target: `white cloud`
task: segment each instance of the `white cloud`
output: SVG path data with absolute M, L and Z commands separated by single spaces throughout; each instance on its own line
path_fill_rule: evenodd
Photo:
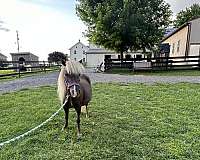
M 187 8 L 185 7 L 190 7 L 192 4 L 197 3 L 199 4 L 200 2 L 200 0 L 164 0 L 171 5 L 171 8 L 174 14 L 174 16 L 179 12 L 182 10 L 184 10 Z
M 28 51 L 33 53 L 39 56 L 41 60 L 47 59 L 48 53 L 56 50 L 61 52 L 68 53 L 68 49 L 81 38 L 82 42 L 86 42 L 85 38 L 82 37 L 82 33 L 85 29 L 85 27 L 71 11 L 62 12 L 58 10 L 40 5 L 14 0 L 0 0 L 0 14 L 1 20 L 5 21 L 8 24 L 4 24 L 12 31 L 6 32 L 0 31 L 0 49 L 2 53 L 8 56 L 10 52 L 17 52 L 16 39 L 16 30 L 20 31 L 19 32 L 20 44 L 20 51 Z

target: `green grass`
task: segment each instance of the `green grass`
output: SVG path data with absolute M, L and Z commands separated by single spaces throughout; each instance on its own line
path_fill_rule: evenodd
M 13 70 L 0 70 L 0 75 L 3 74 L 1 75 L 5 74 L 9 74 L 14 73 L 16 72 Z
M 74 111 L 70 109 L 69 120 L 69 128 L 67 134 L 61 131 L 64 119 L 63 111 L 49 123 L 38 130 L 29 136 L 5 146 L 1 150 L 0 159 L 81 159 L 155 159 L 159 160 L 164 159 L 200 159 L 200 97 L 200 84 L 178 83 L 180 84 L 158 84 L 154 85 L 132 84 L 128 85 L 116 84 L 95 84 L 93 87 L 93 99 L 89 106 L 90 116 L 88 120 L 83 113 L 81 117 L 81 124 L 82 136 L 81 140 L 77 140 L 76 135 L 76 115 Z M 27 130 L 37 125 L 43 121 L 59 108 L 59 103 L 56 97 L 56 87 L 44 87 L 36 89 L 26 90 L 15 93 L 0 95 L 0 134 L 1 140 L 6 140 Z
M 155 76 L 200 76 L 200 70 L 175 70 L 163 71 L 165 70 L 161 71 L 135 71 L 135 72 L 125 69 L 114 69 L 112 70 L 105 73 L 107 73 L 126 75 L 138 75 Z

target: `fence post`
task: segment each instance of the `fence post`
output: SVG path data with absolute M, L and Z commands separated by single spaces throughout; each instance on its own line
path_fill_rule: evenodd
M 200 46 L 199 48 L 199 58 L 198 65 L 200 71 Z
M 107 61 L 108 60 L 104 59 L 104 70 L 106 73 L 107 70 L 108 65 L 107 67 Z
M 18 70 L 18 77 L 20 78 L 21 77 L 20 72 L 20 65 L 19 60 L 17 64 L 19 65 L 17 65 L 18 67 L 17 66 Z
M 169 57 L 167 55 L 166 57 L 166 70 L 168 70 L 168 64 L 169 60 L 168 62 Z
M 46 72 L 45 65 L 45 61 L 43 61 L 44 71 L 45 72 Z
M 132 68 L 133 73 L 134 71 L 134 58 L 131 58 Z

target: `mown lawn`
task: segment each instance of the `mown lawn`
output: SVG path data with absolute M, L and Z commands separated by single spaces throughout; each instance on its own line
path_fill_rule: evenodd
M 0 151 L 0 159 L 81 159 L 179 159 L 200 159 L 200 97 L 200 84 L 178 83 L 180 84 L 158 84 L 154 85 L 132 84 L 128 85 L 116 84 L 95 84 L 93 87 L 93 99 L 89 107 L 90 115 L 88 120 L 83 113 L 81 120 L 82 137 L 81 140 L 77 140 L 75 123 L 76 115 L 72 108 L 70 112 L 69 123 L 69 128 L 67 133 L 62 132 L 61 129 L 64 121 L 62 112 L 52 121 L 29 136 L 5 146 Z M 24 132 L 40 123 L 46 119 L 59 108 L 59 103 L 56 94 L 56 87 L 43 87 L 37 89 L 25 90 L 15 93 L 0 95 L 0 136 L 2 141 Z
M 3 74 L 1 75 L 6 74 L 15 73 L 15 71 L 13 70 L 0 70 L 0 75 Z

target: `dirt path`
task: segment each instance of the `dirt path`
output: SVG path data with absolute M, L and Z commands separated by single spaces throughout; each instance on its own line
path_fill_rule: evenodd
M 130 83 L 143 83 L 147 84 L 160 83 L 177 83 L 181 82 L 196 83 L 200 83 L 200 76 L 153 76 L 133 75 L 129 75 L 131 76 L 125 75 L 111 74 L 95 73 L 88 71 L 87 73 L 91 79 L 92 83 L 100 82 L 107 83 L 111 82 Z M 23 78 L 5 82 L 0 82 L 0 94 L 8 92 L 10 92 L 22 89 L 22 88 L 26 88 L 42 86 L 47 85 L 56 85 L 58 74 L 58 72 L 54 72 L 56 73 L 51 73 L 42 75 L 38 75 L 30 77 Z

